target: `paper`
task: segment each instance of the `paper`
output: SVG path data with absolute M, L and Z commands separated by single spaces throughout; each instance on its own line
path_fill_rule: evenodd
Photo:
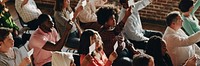
M 94 42 L 89 48 L 89 52 L 90 56 L 91 54 L 95 49 L 95 45 L 96 46 Z
M 87 0 L 85 0 L 82 2 L 82 6 L 85 7 L 87 2 L 85 1 Z
M 33 54 L 34 50 L 33 48 L 26 54 L 28 54 L 28 58 L 29 57 Z
M 72 19 L 74 16 L 73 17 L 74 13 L 75 12 L 71 12 L 69 18 L 71 21 Z
M 134 2 L 134 0 L 129 0 L 128 3 L 129 8 L 131 6 L 135 7 Z
M 114 50 L 115 52 L 118 46 L 118 41 L 116 41 L 116 42 L 113 48 L 114 48 Z

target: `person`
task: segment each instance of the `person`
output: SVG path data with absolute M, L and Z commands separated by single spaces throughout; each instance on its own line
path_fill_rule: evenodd
M 150 38 L 148 42 L 146 50 L 146 54 L 150 55 L 154 58 L 155 66 L 173 66 L 171 59 L 167 52 L 166 45 L 166 43 L 161 37 L 157 36 L 154 36 L 150 37 Z
M 154 0 L 144 0 L 136 1 L 138 2 L 134 3 L 134 7 L 133 5 L 129 6 L 128 5 L 128 0 L 119 0 L 119 1 L 122 6 L 122 8 L 119 15 L 118 21 L 121 21 L 123 18 L 125 14 L 126 9 L 129 9 L 127 8 L 132 7 L 132 14 L 128 17 L 127 22 L 124 27 L 123 32 L 126 38 L 132 43 L 133 43 L 135 48 L 138 49 L 145 49 L 147 42 L 151 36 L 155 35 L 160 36 L 162 37 L 162 33 L 158 31 L 150 30 L 144 30 L 142 27 L 141 21 L 139 13 L 139 10 L 141 10 L 151 3 Z
M 186 32 L 186 34 L 191 35 L 199 31 L 200 31 L 199 21 L 195 15 L 195 13 L 199 7 L 200 5 L 200 0 L 196 0 L 196 3 L 193 2 L 193 0 L 181 0 L 179 4 L 179 8 L 182 13 L 181 18 L 182 16 L 183 22 L 183 27 Z
M 191 58 L 196 55 L 199 56 L 200 54 L 200 49 L 195 43 L 200 41 L 200 32 L 197 32 L 190 36 L 187 36 L 181 28 L 182 26 L 182 22 L 183 22 L 181 18 L 180 12 L 176 11 L 172 11 L 174 12 L 171 12 L 167 15 L 166 20 L 167 27 L 164 33 L 163 38 L 166 42 L 166 47 L 171 58 L 172 62 L 174 66 L 178 66 L 183 65 L 183 64 L 187 59 Z M 199 62 L 198 60 L 197 62 Z
M 97 10 L 95 4 L 94 3 L 96 2 L 91 2 L 91 0 L 79 0 L 79 1 L 76 7 L 75 8 L 76 11 L 78 7 L 82 6 L 83 3 L 81 2 L 86 1 L 86 5 L 84 7 L 83 5 L 83 10 L 79 13 L 78 17 L 80 21 L 80 25 L 82 29 L 93 29 L 98 31 L 101 26 L 101 24 L 100 26 L 97 22 L 97 15 L 95 14 Z
M 120 23 L 116 25 L 116 21 L 115 18 L 117 15 L 117 8 L 116 8 L 112 5 L 105 5 L 101 7 L 100 7 L 98 11 L 96 12 L 97 16 L 98 23 L 102 25 L 102 26 L 99 31 L 98 31 L 100 35 L 102 38 L 102 40 L 104 44 L 103 46 L 106 56 L 109 56 L 113 51 L 114 50 L 113 47 L 116 42 L 118 43 L 118 47 L 116 51 L 118 54 L 118 58 L 125 57 L 130 57 L 131 59 L 132 54 L 130 54 L 135 52 L 129 51 L 129 50 L 133 49 L 133 47 L 129 48 L 128 49 L 129 44 L 127 43 L 126 43 L 125 39 L 122 34 L 121 32 L 123 27 L 124 27 L 124 24 L 126 24 L 126 21 L 129 16 L 131 13 L 130 8 L 128 9 L 124 18 Z
M 103 45 L 103 43 L 100 36 L 97 31 L 95 31 L 91 29 L 86 29 L 82 34 L 80 40 L 80 46 L 78 50 L 78 52 L 80 55 L 80 62 L 81 66 L 111 66 L 113 61 L 117 58 L 117 56 L 116 52 L 113 51 L 110 55 L 108 59 L 103 50 L 103 48 L 102 43 Z M 93 44 L 95 44 L 95 50 L 93 51 L 91 52 L 93 53 L 89 54 L 90 49 L 88 48 Z
M 198 31 L 200 31 L 199 21 L 195 15 L 195 13 L 199 7 L 200 5 L 200 1 L 198 0 L 196 0 L 196 3 L 193 2 L 193 0 L 181 0 L 179 4 L 179 8 L 182 13 L 181 18 L 182 16 L 183 22 L 183 29 L 186 33 L 186 34 L 190 36 L 191 35 L 197 32 Z M 199 46 L 200 46 L 200 42 L 195 43 Z
M 56 4 L 54 8 L 55 12 L 54 13 L 54 17 L 56 25 L 56 27 L 61 38 L 63 36 L 67 26 L 65 24 L 71 21 L 72 20 L 73 21 L 75 21 L 75 18 L 82 9 L 82 6 L 78 7 L 80 8 L 76 10 L 74 14 L 74 17 L 71 19 L 70 18 L 70 13 L 71 13 L 73 12 L 70 6 L 70 1 L 68 0 L 56 0 Z M 80 39 L 79 37 L 82 32 L 81 29 L 76 27 L 75 23 L 71 24 L 73 25 L 68 38 L 66 41 L 67 41 L 65 45 L 68 47 L 75 49 L 78 49 L 79 45 Z
M 67 23 L 65 24 L 69 27 L 65 27 L 67 28 L 64 34 L 61 38 L 62 39 L 60 39 L 58 34 L 55 28 L 54 27 L 54 23 L 52 21 L 52 17 L 51 19 L 50 15 L 46 14 L 41 14 L 38 18 L 39 25 L 38 27 L 32 35 L 31 35 L 28 46 L 30 49 L 34 48 L 33 56 L 34 60 L 34 62 L 35 66 L 43 66 L 41 65 L 47 66 L 51 66 L 51 59 L 52 55 L 51 51 L 60 51 L 62 48 L 71 28 L 72 27 L 71 24 Z
M 27 24 L 27 28 L 28 27 L 31 29 L 29 30 L 33 30 L 37 29 L 38 25 L 37 18 L 40 17 L 38 16 L 42 14 L 41 10 L 37 8 L 37 6 L 34 0 L 16 0 L 15 3 L 15 7 L 18 14 L 19 12 L 19 15 L 22 19 L 25 24 Z
M 9 10 L 6 5 L 5 3 L 9 0 L 1 0 L 0 3 L 0 15 L 1 13 L 0 20 L 0 27 L 5 27 L 10 28 L 14 31 L 12 32 L 13 38 L 16 42 L 13 43 L 15 43 L 14 46 L 19 48 L 20 47 L 24 45 L 22 44 L 26 44 L 25 43 L 22 39 L 23 38 L 19 37 L 20 32 L 19 28 L 15 22 L 14 22 L 10 13 L 9 14 Z
M 133 61 L 133 66 L 155 66 L 153 57 L 147 54 L 143 53 L 135 55 L 134 54 Z
M 29 57 L 22 58 L 22 55 L 19 49 L 15 47 L 12 46 L 14 46 L 14 42 L 12 34 L 11 29 L 3 27 L 0 27 L 0 65 L 3 66 L 26 66 L 32 62 L 30 61 Z
M 74 62 L 73 54 L 72 53 L 62 52 L 56 52 L 58 51 L 52 53 L 52 66 L 76 66 L 76 64 Z
M 127 57 L 123 57 L 117 60 L 114 61 L 116 62 L 111 65 L 113 66 L 132 66 L 132 59 Z

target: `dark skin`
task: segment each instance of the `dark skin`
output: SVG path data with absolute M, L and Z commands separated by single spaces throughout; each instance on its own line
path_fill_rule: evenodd
M 49 51 L 60 51 L 64 45 L 65 44 L 65 40 L 66 40 L 69 34 L 72 27 L 72 25 L 67 23 L 66 25 L 67 25 L 66 29 L 67 28 L 64 34 L 64 36 L 62 36 L 60 40 L 55 43 L 51 42 L 52 41 L 47 41 L 46 44 L 41 48 Z M 45 22 L 40 25 L 39 24 L 39 28 L 43 31 L 47 33 L 52 31 L 52 28 L 55 28 L 53 27 L 54 25 L 52 21 L 51 20 L 53 19 L 47 19 Z

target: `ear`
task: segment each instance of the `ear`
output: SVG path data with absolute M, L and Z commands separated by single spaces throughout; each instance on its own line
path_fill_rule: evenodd
M 0 47 L 3 43 L 2 40 L 1 42 L 0 40 Z

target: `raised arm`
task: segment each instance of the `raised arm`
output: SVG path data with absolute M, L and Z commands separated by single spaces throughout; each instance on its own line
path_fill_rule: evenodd
M 67 26 L 63 36 L 61 38 L 58 42 L 57 41 L 55 45 L 54 43 L 47 41 L 46 44 L 41 48 L 49 51 L 60 51 L 64 45 L 65 43 L 65 41 L 68 37 L 72 27 L 73 26 L 69 23 L 67 23 L 66 26 Z

